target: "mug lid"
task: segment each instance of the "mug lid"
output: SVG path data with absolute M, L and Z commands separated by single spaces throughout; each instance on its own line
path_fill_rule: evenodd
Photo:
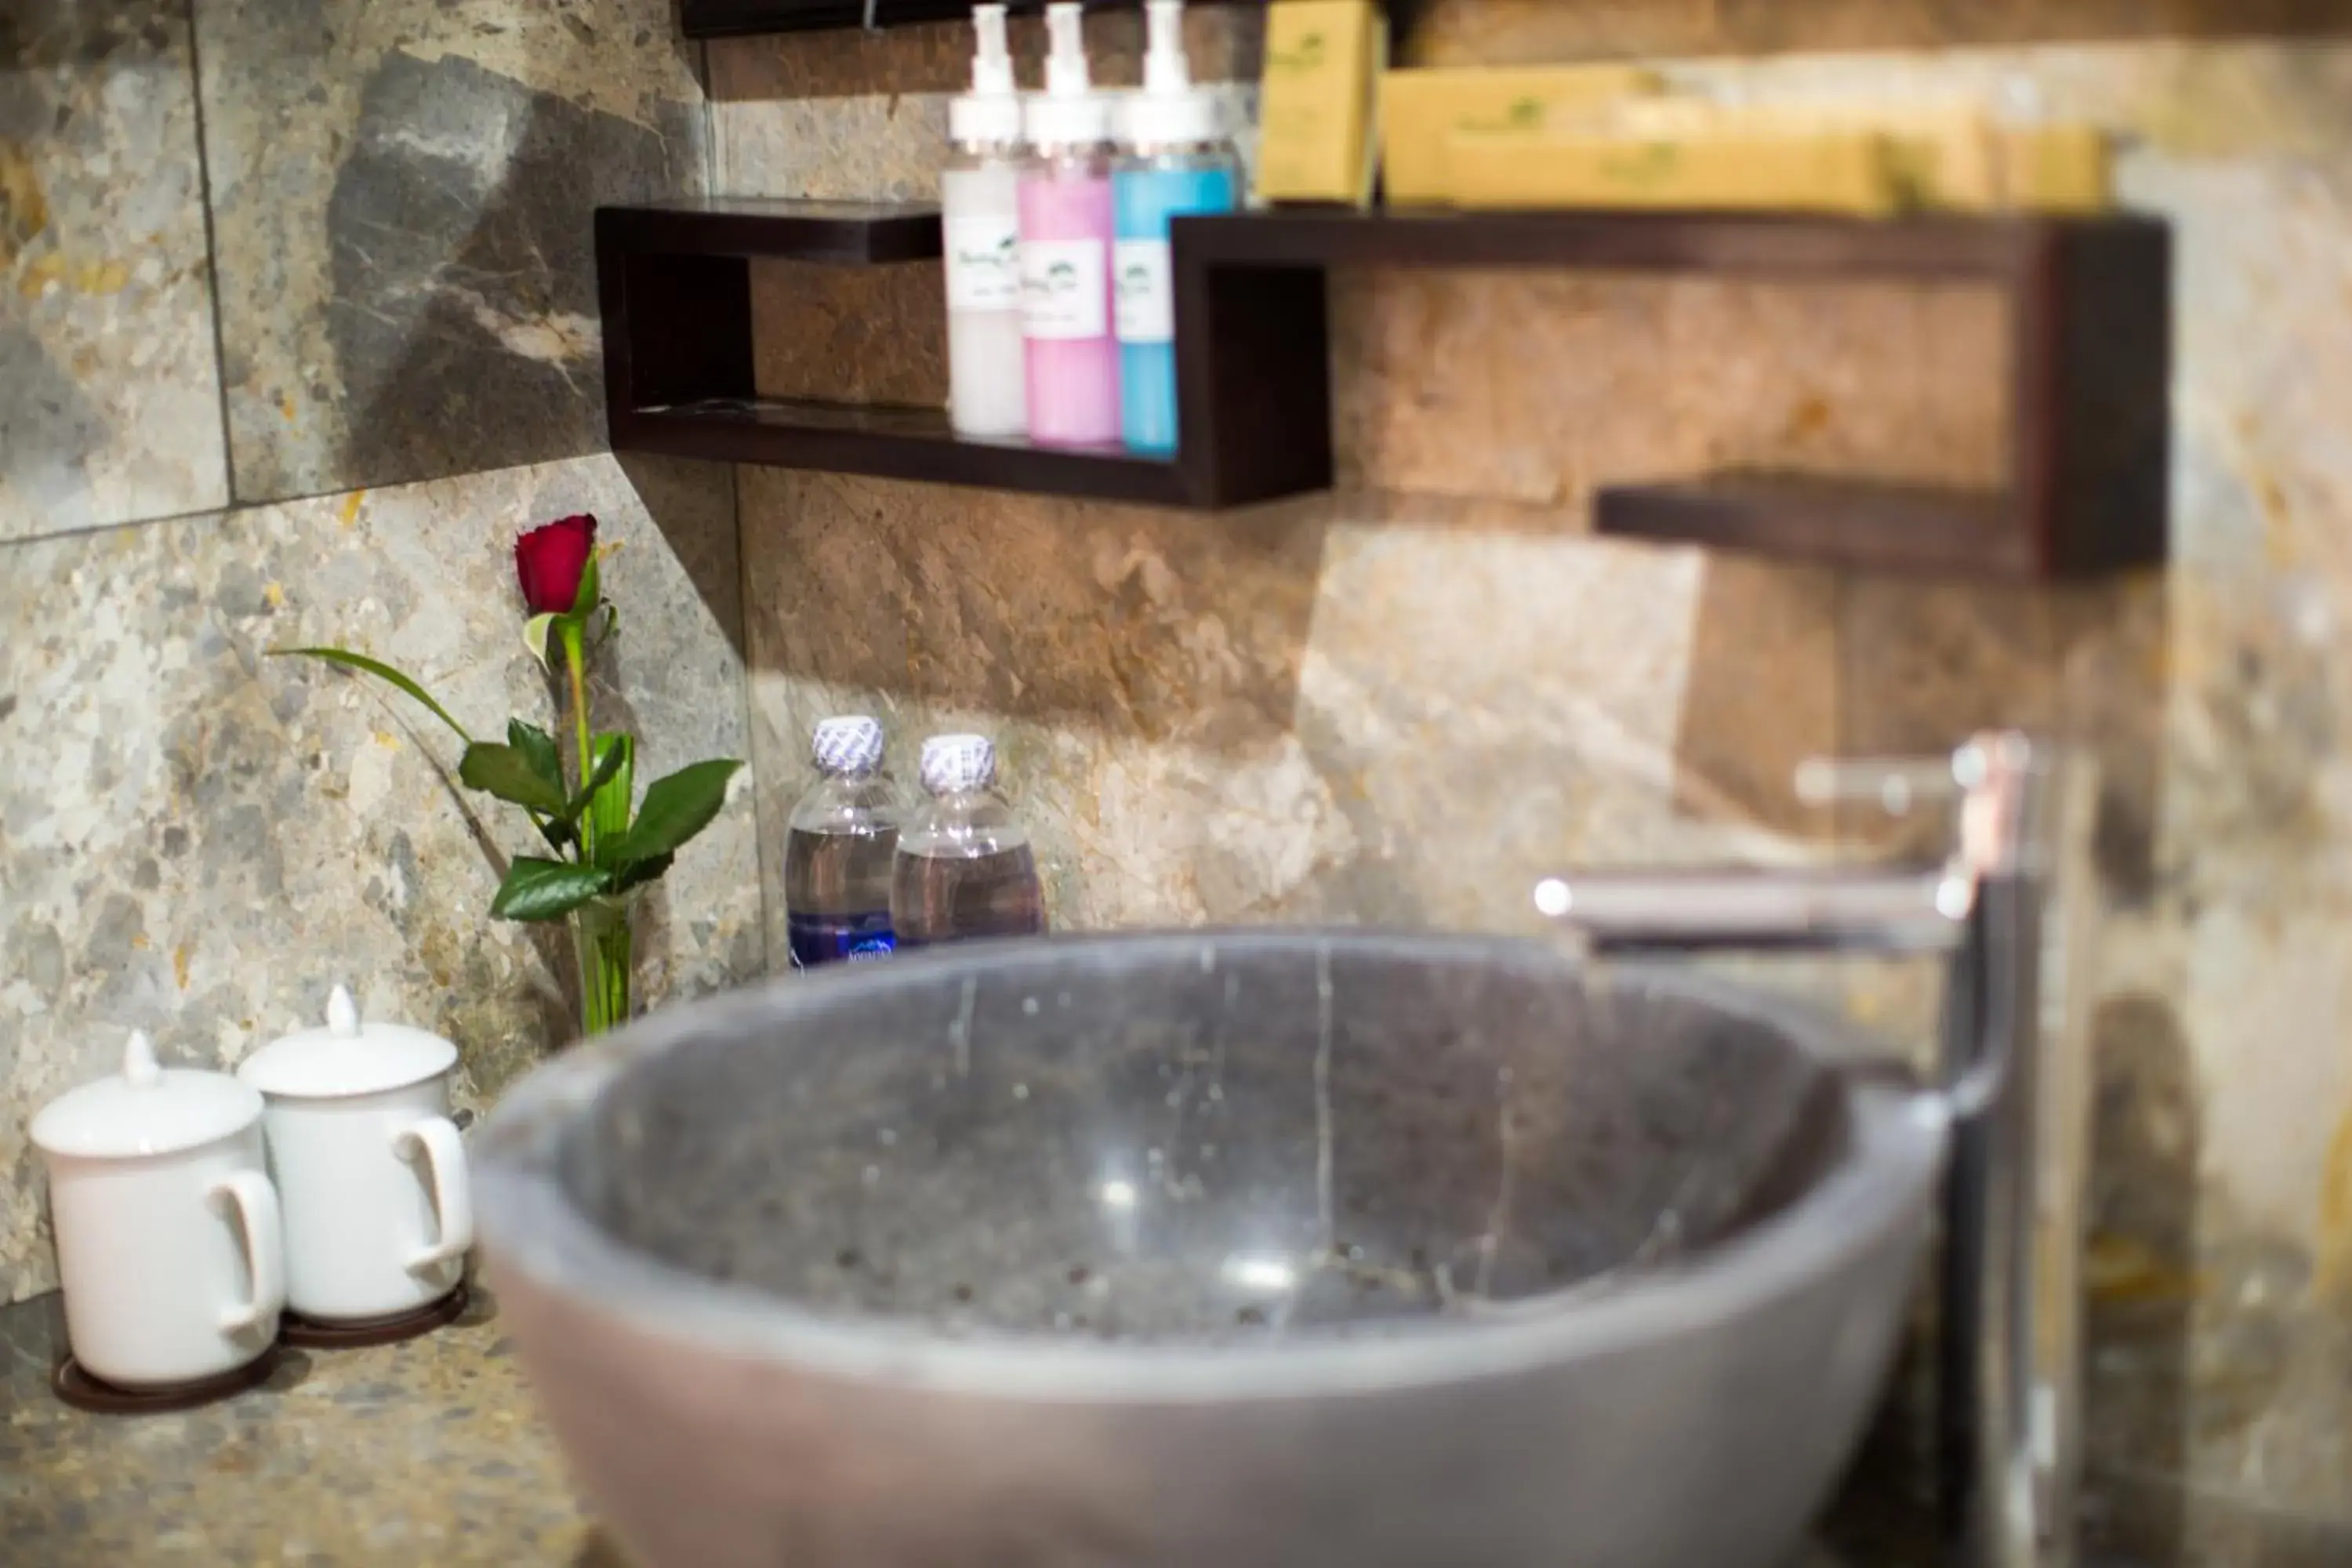
M 79 1087 L 47 1103 L 33 1119 L 29 1131 L 34 1143 L 49 1153 L 99 1159 L 152 1156 L 193 1149 L 238 1132 L 254 1122 L 263 1110 L 260 1094 L 226 1073 L 191 1068 L 166 1068 L 160 1067 L 147 1034 L 134 1030 L 127 1043 L 120 1074 Z
M 399 1024 L 361 1020 L 348 989 L 338 984 L 331 993 L 325 1026 L 298 1031 L 260 1047 L 238 1065 L 237 1078 L 266 1095 L 314 1099 L 353 1097 L 414 1086 L 446 1071 L 457 1062 L 458 1051 L 450 1041 L 425 1030 Z

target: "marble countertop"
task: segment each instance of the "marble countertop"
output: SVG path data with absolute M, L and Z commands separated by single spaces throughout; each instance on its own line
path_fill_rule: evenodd
M 63 1333 L 55 1295 L 0 1310 L 0 1557 L 12 1568 L 127 1568 L 142 1563 L 552 1564 L 566 1568 L 619 1568 L 571 1493 L 552 1436 L 540 1423 L 488 1291 L 478 1290 L 465 1318 L 406 1344 L 342 1352 L 287 1350 L 268 1382 L 234 1399 L 187 1413 L 131 1417 L 89 1415 L 63 1405 L 49 1390 L 50 1358 Z
M 623 1568 L 623 1559 L 595 1530 L 570 1489 L 552 1436 L 541 1425 L 489 1292 L 478 1287 L 467 1314 L 453 1324 L 405 1344 L 353 1351 L 288 1351 L 268 1383 L 223 1403 L 188 1413 L 132 1417 L 89 1415 L 63 1405 L 49 1390 L 50 1362 L 64 1335 L 56 1295 L 0 1309 L 0 1558 L 11 1568 L 137 1568 L 144 1563 L 551 1565 L 554 1568 Z M 1875 1439 L 1815 1543 L 1791 1568 L 1925 1568 L 1917 1510 L 1904 1500 L 1902 1482 L 1872 1457 L 1885 1446 Z

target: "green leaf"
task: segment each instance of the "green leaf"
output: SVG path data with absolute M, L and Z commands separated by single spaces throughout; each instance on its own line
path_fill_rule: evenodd
M 588 783 L 569 802 L 563 815 L 569 820 L 575 820 L 593 805 L 601 792 L 626 767 L 630 760 L 630 748 L 625 744 L 614 744 L 614 741 L 626 741 L 626 736 L 597 736 L 590 742 L 596 757 Z M 622 813 L 614 836 L 626 829 L 626 790 L 625 785 L 621 793 Z
M 612 875 L 603 868 L 520 856 L 512 862 L 490 909 L 495 917 L 527 921 L 559 919 L 590 899 L 607 891 Z
M 459 764 L 459 778 L 466 785 L 548 816 L 568 820 L 567 803 L 560 784 L 548 783 L 539 773 L 524 751 L 511 745 L 475 742 L 468 744 Z
M 630 826 L 634 773 L 634 738 L 625 732 L 599 734 L 592 738 L 591 749 L 596 759 L 593 776 L 604 776 L 608 766 L 612 769 L 604 783 L 595 790 L 588 806 L 588 819 L 598 850 L 598 861 L 611 868 L 618 865 L 610 853 L 622 846 Z
M 509 744 L 524 756 L 541 779 L 561 793 L 563 786 L 562 765 L 557 744 L 543 730 L 520 720 L 510 720 L 508 728 Z M 574 810 L 566 812 L 560 817 L 540 817 L 536 823 L 542 836 L 552 848 L 562 852 L 576 841 L 577 835 L 572 825 L 579 813 Z
M 601 590 L 597 552 L 592 548 L 584 563 L 576 591 L 574 603 L 570 613 L 572 617 L 584 626 L 589 614 L 600 601 Z
M 272 657 L 309 657 L 370 674 L 388 682 L 419 702 L 468 743 L 472 739 L 459 723 L 415 680 L 396 668 L 362 655 L 331 647 L 304 647 L 268 650 Z
M 539 727 L 520 720 L 510 720 L 508 726 L 508 744 L 522 755 L 539 777 L 560 793 L 564 784 L 561 755 L 554 739 Z M 571 812 L 566 816 L 576 816 L 576 812 Z
M 648 860 L 671 853 L 696 836 L 716 817 L 723 805 L 730 778 L 742 764 L 737 760 L 719 759 L 692 764 L 655 782 L 647 789 L 634 823 L 616 849 L 599 858 L 613 865 Z
M 672 854 L 665 853 L 659 856 L 635 861 L 626 867 L 614 879 L 612 890 L 616 894 L 660 878 L 671 868 L 674 858 Z
M 550 668 L 547 643 L 550 628 L 558 617 L 551 613 L 534 616 L 527 622 L 523 634 L 524 645 L 543 668 Z

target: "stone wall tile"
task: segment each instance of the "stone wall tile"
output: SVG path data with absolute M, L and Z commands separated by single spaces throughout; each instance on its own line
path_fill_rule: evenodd
M 1715 740 L 1694 745 L 1687 715 L 1701 689 L 1723 713 L 1757 646 L 1778 646 L 1777 687 L 1812 689 L 1773 714 L 1761 751 L 1819 750 L 1829 743 L 1827 583 L 1816 574 L 1704 563 L 1695 553 L 1614 544 L 1435 504 L 1358 514 L 1347 501 L 1308 501 L 1219 518 L 1008 497 L 938 488 L 746 468 L 742 480 L 762 840 L 773 857 L 793 800 L 810 784 L 805 736 L 827 711 L 874 711 L 890 726 L 902 779 L 923 732 L 975 726 L 999 738 L 1007 788 L 1036 834 L 1057 923 L 1072 927 L 1301 919 L 1534 931 L 1529 889 L 1542 871 L 1583 862 L 1805 858 L 1811 850 L 1747 806 L 1749 782 L 1717 772 Z M 1732 658 L 1694 663 L 1691 622 L 1700 609 L 1757 635 Z M 780 868 L 770 860 L 771 956 L 782 953 Z
M 248 502 L 409 481 L 593 452 L 603 445 L 601 354 L 590 221 L 594 205 L 694 193 L 704 188 L 705 131 L 697 49 L 676 37 L 671 6 L 656 0 L 586 0 L 559 7 L 520 7 L 507 0 L 201 0 L 195 6 L 236 497 Z
M 161 0 L 14 0 L 0 20 L 0 542 L 222 507 L 228 492 L 209 294 L 193 63 L 184 6 Z
M 450 1036 L 464 1053 L 460 1100 L 480 1106 L 573 1032 L 570 945 L 561 928 L 495 922 L 486 913 L 505 856 L 536 842 L 512 812 L 455 788 L 452 737 L 389 688 L 310 662 L 267 658 L 271 647 L 334 641 L 410 669 L 474 731 L 553 711 L 547 679 L 523 647 L 509 544 L 513 530 L 570 511 L 594 510 L 619 550 L 604 580 L 624 619 L 598 666 L 598 721 L 639 732 L 641 780 L 708 755 L 746 756 L 731 489 L 725 470 L 683 464 L 638 465 L 634 479 L 609 458 L 593 458 L 8 546 L 0 551 L 0 621 L 26 631 L 0 642 L 0 728 L 15 762 L 0 787 L 0 1295 L 13 1300 L 54 1284 L 38 1159 L 25 1132 L 33 1110 L 118 1061 L 126 1031 L 145 1026 L 167 1058 L 224 1068 L 287 1029 L 316 1021 L 331 982 L 350 983 L 369 1016 L 404 1018 Z M 646 1002 L 709 991 L 759 973 L 761 911 L 748 777 L 729 810 L 644 900 L 637 983 Z

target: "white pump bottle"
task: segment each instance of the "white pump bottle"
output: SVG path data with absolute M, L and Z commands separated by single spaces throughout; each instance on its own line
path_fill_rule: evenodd
M 971 90 L 950 101 L 950 157 L 940 177 L 948 316 L 950 424 L 959 434 L 989 437 L 1020 437 L 1027 429 L 1016 188 L 1024 153 L 1022 109 L 1006 38 L 1005 5 L 982 3 L 972 7 L 976 44 Z

